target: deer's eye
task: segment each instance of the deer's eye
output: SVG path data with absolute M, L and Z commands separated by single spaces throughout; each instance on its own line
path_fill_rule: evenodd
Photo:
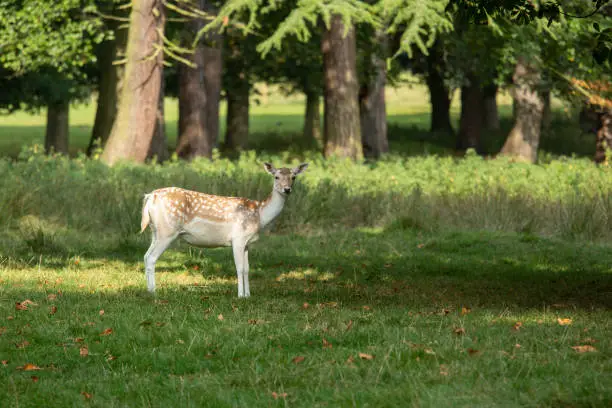
M 279 177 L 277 176 L 274 177 L 276 178 L 274 179 L 279 180 Z
M 293 182 L 296 178 L 296 176 L 292 176 L 292 180 Z

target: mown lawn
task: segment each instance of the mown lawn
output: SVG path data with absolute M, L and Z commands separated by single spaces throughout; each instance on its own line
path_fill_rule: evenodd
M 252 252 L 252 298 L 238 300 L 229 250 L 172 250 L 159 263 L 157 299 L 146 295 L 141 263 L 142 249 L 116 253 L 97 252 L 67 259 L 44 256 L 34 259 L 4 260 L 2 268 L 0 353 L 2 360 L 0 398 L 6 406 L 82 405 L 105 406 L 458 406 L 609 406 L 612 401 L 610 303 L 612 253 L 607 245 L 582 245 L 518 234 L 445 232 L 432 235 L 413 230 L 361 229 L 315 236 L 277 235 L 265 237 Z M 16 302 L 25 302 L 28 310 L 16 310 Z M 590 352 L 575 351 L 574 346 L 585 346 Z M 37 370 L 24 371 L 32 363 Z

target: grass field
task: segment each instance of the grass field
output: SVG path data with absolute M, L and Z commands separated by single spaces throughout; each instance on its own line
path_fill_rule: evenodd
M 49 158 L 32 149 L 15 160 L 0 157 L 0 406 L 5 407 L 82 406 L 110 407 L 227 406 L 492 407 L 527 406 L 550 407 L 606 407 L 612 404 L 612 169 L 594 166 L 587 158 L 556 157 L 569 149 L 589 156 L 590 140 L 572 137 L 575 127 L 559 113 L 538 166 L 472 157 L 461 160 L 446 156 L 454 142 L 427 135 L 426 95 L 416 87 L 392 98 L 390 136 L 395 153 L 379 163 L 361 164 L 323 159 L 316 153 L 292 149 L 282 152 L 300 132 L 300 99 L 264 101 L 253 113 L 253 146 L 259 150 L 235 160 L 176 162 L 151 166 L 106 166 L 87 158 Z M 179 243 L 161 257 L 157 269 L 157 298 L 146 293 L 142 259 L 149 243 L 149 234 L 138 234 L 142 194 L 158 187 L 173 185 L 219 194 L 265 198 L 273 182 L 260 166 L 263 160 L 290 164 L 306 159 L 312 165 L 300 179 L 279 220 L 251 249 L 251 299 L 239 299 L 230 249 L 198 250 Z M 40 141 L 41 117 L 21 115 L 0 119 L 0 147 L 6 156 L 16 156 L 23 140 Z M 74 110 L 72 127 L 76 149 L 87 143 L 92 111 L 89 107 Z M 486 140 L 491 151 L 502 141 L 504 130 Z M 443 157 L 417 157 L 425 152 L 438 152 Z

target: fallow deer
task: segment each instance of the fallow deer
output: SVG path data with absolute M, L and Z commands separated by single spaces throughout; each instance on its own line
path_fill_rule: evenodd
M 232 246 L 238 281 L 238 297 L 250 297 L 248 274 L 249 270 L 248 253 L 249 244 L 257 240 L 260 231 L 278 216 L 282 210 L 287 197 L 291 192 L 295 178 L 307 168 L 308 164 L 304 163 L 293 169 L 284 168 L 276 169 L 271 163 L 265 163 L 263 168 L 275 178 L 272 192 L 266 200 L 262 201 L 251 200 L 246 198 L 211 195 L 174 187 L 159 189 L 145 195 L 142 212 L 141 233 L 150 225 L 152 232 L 152 242 L 144 257 L 146 279 L 149 292 L 155 293 L 155 265 L 157 260 L 173 241 L 180 237 L 191 245 L 208 248 Z

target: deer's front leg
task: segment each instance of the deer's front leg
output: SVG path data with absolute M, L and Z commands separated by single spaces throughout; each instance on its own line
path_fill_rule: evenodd
M 238 284 L 238 297 L 244 297 L 249 295 L 245 295 L 244 275 L 245 265 L 245 256 L 246 246 L 243 240 L 235 240 L 232 242 L 233 254 L 236 268 Z
M 249 269 L 248 250 L 248 246 L 246 246 L 244 252 L 244 268 L 243 272 L 244 286 L 244 293 L 245 297 L 249 297 L 250 295 L 249 280 Z

